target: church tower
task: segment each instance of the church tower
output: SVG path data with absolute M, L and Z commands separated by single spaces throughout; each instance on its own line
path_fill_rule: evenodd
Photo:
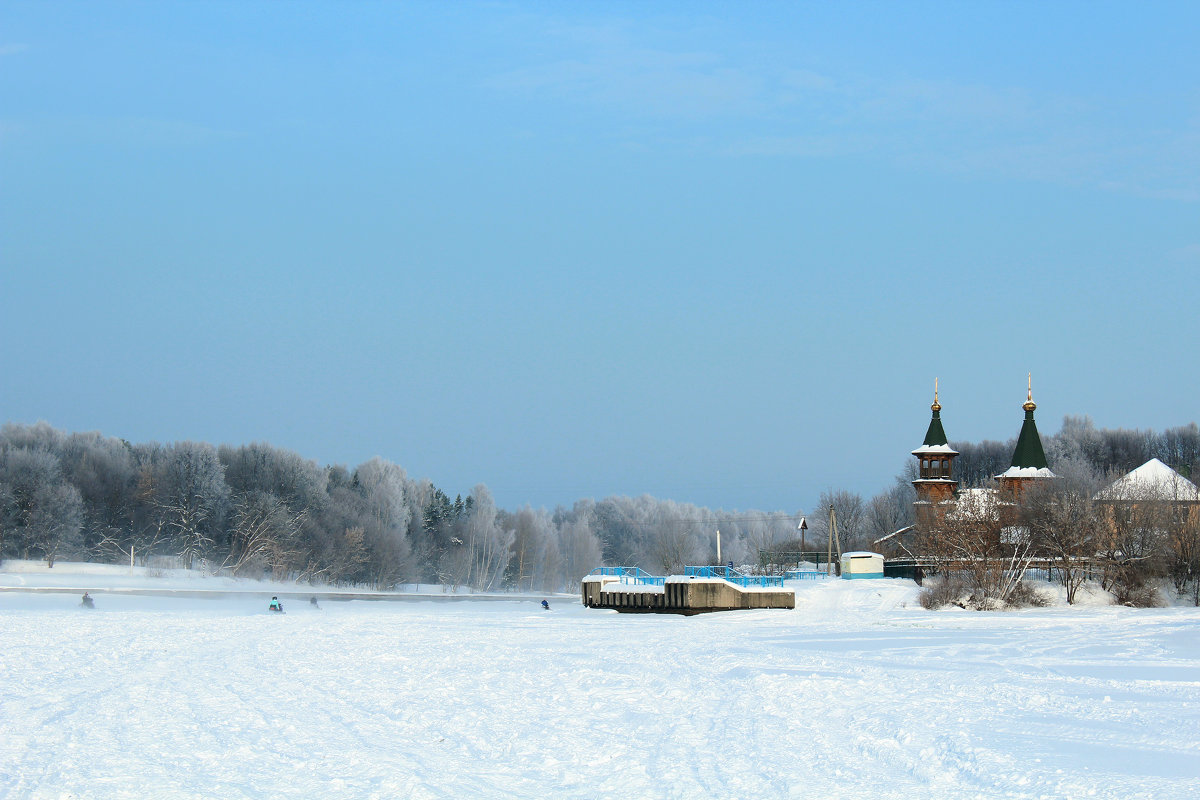
M 918 498 L 915 503 L 919 523 L 931 524 L 935 522 L 938 503 L 953 499 L 958 483 L 953 477 L 953 458 L 959 454 L 950 447 L 940 417 L 941 406 L 938 400 L 937 378 L 935 381 L 934 401 L 931 407 L 932 417 L 922 446 L 911 452 L 918 460 L 918 479 L 912 481 Z
M 1004 488 L 1019 496 L 1025 485 L 1036 479 L 1057 477 L 1049 468 L 1034 417 L 1034 412 L 1037 406 L 1032 399 L 1031 380 L 1030 374 L 1026 401 L 1022 407 L 1025 412 L 1025 418 L 1015 447 L 1011 465 L 1005 472 L 994 477 Z

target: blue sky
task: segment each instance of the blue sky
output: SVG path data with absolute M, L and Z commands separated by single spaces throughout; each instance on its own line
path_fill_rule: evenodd
M 936 375 L 950 439 L 1007 439 L 1019 431 L 1027 373 L 1032 371 L 1042 433 L 1055 433 L 1064 414 L 1090 414 L 1099 426 L 1160 429 L 1196 420 L 1200 210 L 1200 6 L 1193 3 L 501 3 L 156 3 L 5 3 L 0 14 L 0 418 L 147 440 L 268 441 L 323 463 L 358 463 L 378 454 L 456 494 L 486 482 L 504 507 L 568 505 L 578 498 L 643 493 L 725 509 L 809 509 L 826 487 L 872 494 L 886 487 L 923 436 Z

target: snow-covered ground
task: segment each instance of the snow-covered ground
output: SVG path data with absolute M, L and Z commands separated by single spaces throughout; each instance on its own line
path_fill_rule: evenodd
M 798 581 L 797 608 L 694 616 L 626 615 L 580 607 L 577 600 L 554 597 L 548 613 L 530 596 L 503 602 L 432 603 L 325 602 L 320 609 L 292 601 L 285 616 L 269 615 L 257 598 L 136 597 L 96 592 L 96 610 L 80 609 L 77 595 L 0 592 L 0 798 L 759 798 L 1200 798 L 1200 611 L 1188 608 L 1137 610 L 1100 606 L 995 613 L 923 611 L 910 581 Z M 167 585 L 193 584 L 164 576 Z
M 224 575 L 215 575 L 199 570 L 90 563 L 59 562 L 54 568 L 48 568 L 44 561 L 7 560 L 0 563 L 0 589 L 68 589 L 112 591 L 208 592 L 215 593 L 281 593 L 304 597 L 350 591 L 342 588 L 266 580 L 255 580 Z M 472 594 L 467 587 L 446 588 L 440 585 L 409 584 L 400 588 L 407 594 Z M 391 594 L 359 588 L 352 591 L 359 594 Z

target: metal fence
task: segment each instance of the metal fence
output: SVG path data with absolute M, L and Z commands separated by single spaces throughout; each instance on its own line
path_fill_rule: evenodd
M 825 571 L 805 570 L 790 570 L 784 573 L 784 578 L 788 580 L 822 580 L 831 576 Z
M 686 566 L 684 570 L 684 576 L 700 578 L 720 578 L 745 588 L 754 587 L 782 587 L 785 575 L 746 575 L 735 569 L 725 566 Z M 637 567 L 615 566 L 611 567 L 597 567 L 591 571 L 589 575 L 608 576 L 619 578 L 621 584 L 661 586 L 665 584 L 666 577 L 653 575 Z M 824 577 L 824 573 L 804 572 L 797 575 L 802 578 L 813 577 Z
M 730 582 L 743 587 L 782 587 L 784 578 L 782 575 L 768 575 L 758 576 L 746 575 L 735 569 L 725 566 L 686 566 L 684 574 L 689 577 L 722 578 Z
M 665 582 L 665 577 L 652 575 L 637 567 L 615 566 L 617 567 L 599 567 L 592 570 L 590 575 L 611 576 L 618 577 L 623 585 L 643 585 L 662 586 Z

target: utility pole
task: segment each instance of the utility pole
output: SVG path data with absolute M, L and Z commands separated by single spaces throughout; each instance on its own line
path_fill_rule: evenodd
M 827 575 L 832 576 L 832 543 L 834 518 L 834 508 L 830 504 L 829 511 L 829 523 L 827 527 Z
M 840 560 L 841 553 L 840 546 L 840 539 L 837 529 L 836 513 L 833 505 L 829 505 L 829 528 L 827 540 L 827 575 L 833 576 L 833 549 L 835 541 L 837 545 L 837 554 Z
M 720 565 L 723 563 L 721 557 L 721 550 L 720 533 L 718 528 L 716 531 L 716 542 L 717 564 Z
M 804 553 L 806 549 L 805 544 L 805 533 L 808 527 L 807 524 L 806 519 L 802 514 L 798 527 L 801 537 L 801 558 L 804 559 Z

